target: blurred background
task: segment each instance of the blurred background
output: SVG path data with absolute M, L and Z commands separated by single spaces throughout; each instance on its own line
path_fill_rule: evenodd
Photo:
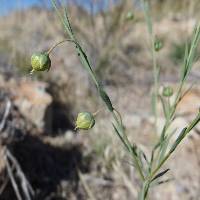
M 87 199 L 98 200 L 106 199 L 115 200 L 130 200 L 137 199 L 137 192 L 139 188 L 139 182 L 129 158 L 112 129 L 111 117 L 104 108 L 87 73 L 82 67 L 72 45 L 65 43 L 51 53 L 52 67 L 48 73 L 43 72 L 30 75 L 30 58 L 33 52 L 48 50 L 51 46 L 67 37 L 59 20 L 49 0 L 0 0 L 0 142 L 0 200 L 26 199 L 49 200 L 83 200 Z M 79 40 L 86 51 L 95 71 L 113 100 L 115 106 L 121 112 L 129 138 L 136 143 L 149 155 L 152 147 L 158 137 L 154 131 L 154 121 L 151 109 L 151 94 L 153 83 L 152 61 L 149 40 L 140 0 L 69 0 L 59 4 L 61 10 L 63 5 L 67 6 L 70 20 Z M 163 43 L 163 47 L 158 53 L 158 64 L 161 68 L 161 86 L 168 85 L 176 89 L 181 65 L 183 61 L 186 43 L 191 36 L 194 26 L 199 20 L 200 0 L 150 0 L 155 35 Z M 172 170 L 168 174 L 169 182 L 164 185 L 157 186 L 150 192 L 150 200 L 200 200 L 200 127 L 198 126 L 178 149 L 166 166 Z M 200 65 L 199 58 L 200 48 L 187 84 L 196 83 L 178 107 L 178 116 L 173 127 L 182 128 L 194 117 L 200 106 Z M 74 131 L 74 124 L 78 112 L 85 111 L 95 112 L 100 109 L 102 111 L 97 115 L 95 127 L 88 131 Z M 159 127 L 163 125 L 164 119 L 160 107 Z

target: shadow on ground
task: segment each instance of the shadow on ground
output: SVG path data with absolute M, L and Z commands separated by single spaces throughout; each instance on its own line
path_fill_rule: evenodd
M 83 157 L 81 153 L 81 145 L 69 146 L 62 148 L 55 147 L 44 143 L 39 139 L 35 137 L 31 136 L 26 136 L 23 140 L 10 145 L 8 147 L 20 164 L 27 178 L 30 182 L 34 189 L 36 193 L 35 200 L 42 200 L 46 199 L 50 200 L 57 199 L 55 200 L 63 199 L 59 190 L 62 190 L 61 185 L 63 185 L 63 182 L 67 183 L 67 190 L 78 194 L 78 183 L 77 168 L 84 172 L 89 171 L 89 161 L 86 166 L 83 162 Z M 10 199 L 15 200 L 16 198 L 13 190 L 10 183 L 9 183 L 1 195 L 1 200 L 6 200 Z M 6 169 L 1 173 L 0 177 L 5 176 Z

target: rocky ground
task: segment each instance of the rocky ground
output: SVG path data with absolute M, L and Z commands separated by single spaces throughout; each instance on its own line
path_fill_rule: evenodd
M 31 199 L 29 195 L 39 200 L 80 199 L 102 199 L 121 200 L 136 199 L 139 184 L 133 167 L 129 164 L 123 148 L 114 133 L 110 122 L 112 117 L 104 110 L 95 90 L 73 51 L 72 47 L 67 45 L 55 51 L 52 57 L 52 68 L 49 73 L 29 75 L 30 65 L 30 56 L 32 52 L 47 49 L 55 42 L 63 38 L 62 30 L 55 16 L 51 12 L 38 9 L 32 9 L 28 12 L 14 13 L 8 16 L 0 18 L 0 132 L 1 139 L 0 150 L 0 200 L 15 200 L 17 192 L 25 199 Z M 104 34 L 100 38 L 101 32 L 105 28 L 102 24 L 102 17 L 97 17 L 96 26 L 85 29 L 83 25 L 88 21 L 81 20 L 81 16 L 88 17 L 84 12 L 72 7 L 71 11 L 75 29 L 78 33 L 90 55 L 100 77 L 103 77 L 103 82 L 115 105 L 121 112 L 129 138 L 137 143 L 148 155 L 155 140 L 158 136 L 154 132 L 153 117 L 151 111 L 150 93 L 152 86 L 151 58 L 149 52 L 144 22 L 139 20 L 133 24 L 120 25 L 120 31 L 123 26 L 123 32 L 115 35 L 113 41 L 104 49 L 105 44 L 111 42 L 106 40 Z M 171 169 L 168 175 L 171 181 L 165 184 L 153 188 L 150 195 L 150 199 L 155 200 L 190 200 L 200 200 L 200 125 L 193 132 L 178 149 L 166 166 Z M 174 43 L 178 43 L 186 38 L 186 29 L 188 35 L 192 32 L 192 28 L 196 21 L 194 18 L 187 20 L 176 19 L 169 17 L 155 22 L 155 29 L 157 34 L 165 39 L 165 47 L 161 52 L 158 59 L 162 66 L 161 85 L 169 84 L 176 90 L 178 74 L 176 66 L 180 64 L 170 58 Z M 187 87 L 193 82 L 197 82 L 178 107 L 178 116 L 173 127 L 183 128 L 198 112 L 200 99 L 199 64 L 198 59 L 193 69 Z M 77 113 L 84 110 L 94 112 L 99 109 L 103 110 L 97 116 L 95 128 L 87 132 L 74 132 L 74 123 Z M 112 66 L 102 73 L 102 63 L 105 59 Z M 160 111 L 159 128 L 161 128 L 164 120 Z M 109 59 L 101 52 L 108 51 Z M 17 23 L 19 19 L 24 19 L 23 24 Z M 94 29 L 97 33 L 96 37 L 92 37 Z M 95 40 L 97 46 L 92 45 Z M 91 38 L 91 44 L 87 42 Z M 116 44 L 120 37 L 120 42 Z

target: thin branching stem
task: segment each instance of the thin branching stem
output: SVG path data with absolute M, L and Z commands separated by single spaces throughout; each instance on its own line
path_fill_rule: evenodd
M 194 119 L 188 127 L 183 129 L 181 135 L 181 139 L 176 142 L 172 148 L 163 159 L 158 165 L 154 171 L 153 169 L 153 171 L 150 175 L 148 179 L 151 180 L 153 179 L 156 174 L 160 169 L 163 165 L 168 159 L 172 153 L 173 153 L 176 148 L 186 136 L 200 121 L 200 112 L 199 112 L 195 119 Z
M 82 63 L 84 67 L 88 72 L 92 78 L 96 86 L 100 96 L 105 103 L 108 109 L 111 113 L 117 126 L 115 127 L 119 134 L 117 134 L 127 149 L 129 153 L 131 153 L 133 159 L 135 163 L 137 171 L 140 176 L 142 181 L 145 180 L 142 170 L 137 157 L 136 151 L 129 140 L 126 134 L 122 123 L 121 116 L 118 111 L 117 111 L 112 107 L 112 103 L 106 92 L 104 90 L 102 86 L 98 80 L 96 75 L 92 68 L 87 56 L 80 45 L 75 36 L 72 30 L 72 28 L 70 24 L 69 19 L 67 15 L 66 9 L 65 8 L 64 19 L 62 16 L 57 7 L 56 2 L 55 0 L 51 0 L 54 7 L 60 19 L 64 26 L 64 27 L 68 34 L 72 42 L 73 41 L 76 45 L 76 50 Z M 118 116 L 116 114 L 117 112 Z
M 151 50 L 151 54 L 153 63 L 153 68 L 154 86 L 152 98 L 152 102 L 153 106 L 152 107 L 155 117 L 155 129 L 157 133 L 157 129 L 158 113 L 157 106 L 158 102 L 158 98 L 159 84 L 159 71 L 160 71 L 157 64 L 157 58 L 155 48 L 154 49 L 155 38 L 154 34 L 152 21 L 149 9 L 149 5 L 148 4 L 145 0 L 141 0 L 143 7 L 145 18 L 146 23 L 147 25 L 147 29 L 149 34 Z
M 151 154 L 150 162 L 147 162 L 146 170 L 143 164 L 141 157 L 141 152 L 143 153 L 144 157 L 146 157 L 144 153 L 133 143 L 128 138 L 123 124 L 121 114 L 113 106 L 109 96 L 104 89 L 101 83 L 98 79 L 88 58 L 85 52 L 79 42 L 76 38 L 70 23 L 67 13 L 66 9 L 64 9 L 64 14 L 58 9 L 57 5 L 56 0 L 51 0 L 53 6 L 63 25 L 65 30 L 70 38 L 65 40 L 64 40 L 51 47 L 47 53 L 51 53 L 56 47 L 66 41 L 74 43 L 75 49 L 83 66 L 86 70 L 92 79 L 97 89 L 99 95 L 108 110 L 112 114 L 113 120 L 113 126 L 116 134 L 126 149 L 133 159 L 134 165 L 140 177 L 142 184 L 141 191 L 139 197 L 140 200 L 146 200 L 150 186 L 153 181 L 164 174 L 166 171 L 157 174 L 163 165 L 190 131 L 199 123 L 200 119 L 200 111 L 197 116 L 191 123 L 188 127 L 184 128 L 168 152 L 167 152 L 170 142 L 170 137 L 173 133 L 168 134 L 168 130 L 175 118 L 175 114 L 178 104 L 184 96 L 182 93 L 185 81 L 186 81 L 194 61 L 194 57 L 197 46 L 200 39 L 200 25 L 197 26 L 195 30 L 192 38 L 192 42 L 190 47 L 186 49 L 184 63 L 182 70 L 180 81 L 177 92 L 175 96 L 175 100 L 171 103 L 168 98 L 166 103 L 159 94 L 159 85 L 160 69 L 157 64 L 156 52 L 154 47 L 155 39 L 152 22 L 149 10 L 148 3 L 146 0 L 141 0 L 143 4 L 145 16 L 146 21 L 150 38 L 151 46 L 151 51 L 153 64 L 154 84 L 154 89 L 153 94 L 154 104 L 155 126 L 157 133 L 157 126 L 158 114 L 157 105 L 160 97 L 163 105 L 163 109 L 165 113 L 165 123 L 161 132 L 161 135 L 158 141 L 154 147 Z
M 66 39 L 64 40 L 63 40 L 57 43 L 50 48 L 47 52 L 47 54 L 49 54 L 58 46 L 63 43 L 68 42 L 74 42 L 74 41 L 70 39 Z

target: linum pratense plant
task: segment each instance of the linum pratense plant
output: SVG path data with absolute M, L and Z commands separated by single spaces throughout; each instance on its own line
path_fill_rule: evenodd
M 62 11 L 58 7 L 57 0 L 51 0 L 54 8 L 64 28 L 68 35 L 66 39 L 56 44 L 46 52 L 33 54 L 31 60 L 32 68 L 33 68 L 32 72 L 49 70 L 51 66 L 51 61 L 49 55 L 55 47 L 64 42 L 69 42 L 73 43 L 78 56 L 83 66 L 90 76 L 96 87 L 99 95 L 106 107 L 113 117 L 113 121 L 112 125 L 114 129 L 114 132 L 124 146 L 131 158 L 140 179 L 140 183 L 141 189 L 138 194 L 138 200 L 146 200 L 151 186 L 167 182 L 167 179 L 163 180 L 163 176 L 167 173 L 169 169 L 162 170 L 163 166 L 179 145 L 183 140 L 200 121 L 200 110 L 197 110 L 197 116 L 185 127 L 180 132 L 175 141 L 171 139 L 174 132 L 170 128 L 176 117 L 176 110 L 177 106 L 189 89 L 184 90 L 184 86 L 190 72 L 193 64 L 198 43 L 200 39 L 200 24 L 197 24 L 194 30 L 191 40 L 190 45 L 186 45 L 184 61 L 181 68 L 180 79 L 178 85 L 177 91 L 174 92 L 172 88 L 168 86 L 164 87 L 162 94 L 159 93 L 160 85 L 159 83 L 160 69 L 156 61 L 157 53 L 163 46 L 161 42 L 154 34 L 152 22 L 150 14 L 149 5 L 147 1 L 141 0 L 144 10 L 145 17 L 149 34 L 153 64 L 154 84 L 152 95 L 152 106 L 155 117 L 155 131 L 159 131 L 156 129 L 158 121 L 158 102 L 161 102 L 165 118 L 165 122 L 160 134 L 158 133 L 160 136 L 157 142 L 153 148 L 149 157 L 147 157 L 143 151 L 132 141 L 128 137 L 125 130 L 120 113 L 117 110 L 112 103 L 107 93 L 95 73 L 86 53 L 77 39 L 71 25 L 66 8 Z M 87 130 L 93 127 L 95 123 L 94 115 L 89 112 L 80 112 L 77 118 L 76 125 L 76 129 L 83 129 Z M 171 98 L 173 94 L 175 98 Z

